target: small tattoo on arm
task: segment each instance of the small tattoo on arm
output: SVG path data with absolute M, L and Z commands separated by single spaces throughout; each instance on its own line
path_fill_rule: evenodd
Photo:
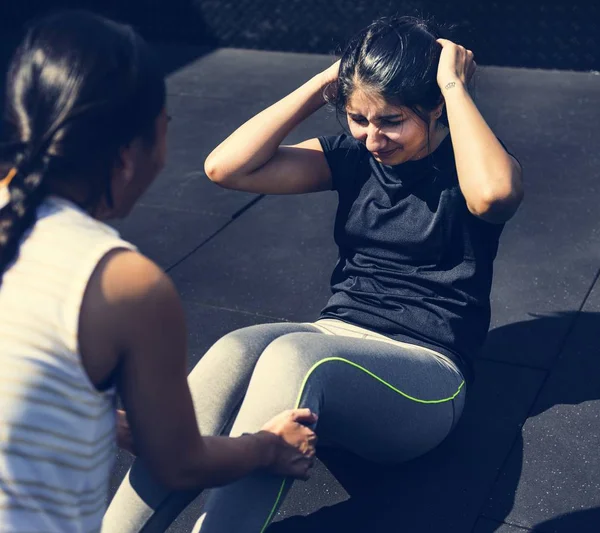
M 455 87 L 456 83 L 455 82 L 451 82 L 445 85 L 445 89 L 450 89 L 454 87 Z

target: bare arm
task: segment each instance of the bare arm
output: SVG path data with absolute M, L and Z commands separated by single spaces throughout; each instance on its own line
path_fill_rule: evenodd
M 448 41 L 440 40 L 444 47 L 437 76 L 444 98 L 448 117 L 460 186 L 470 211 L 476 216 L 493 223 L 504 223 L 513 216 L 520 204 L 524 194 L 521 168 L 517 161 L 507 153 L 478 110 L 468 92 L 465 79 L 469 77 L 469 70 L 474 70 L 475 66 L 471 52 Z
M 339 66 L 337 62 L 332 67 L 312 78 L 300 87 L 246 122 L 235 131 L 210 154 L 205 162 L 205 172 L 210 179 L 224 187 L 251 192 L 270 194 L 285 194 L 314 192 L 331 189 L 331 177 L 330 170 L 318 140 L 312 139 L 293 146 L 280 146 L 284 139 L 295 127 L 318 109 L 324 105 L 323 91 L 328 84 L 336 79 Z
M 301 423 L 313 423 L 316 419 L 305 410 L 285 413 L 265 431 L 237 438 L 215 437 L 201 437 L 187 381 L 186 350 L 186 334 L 182 306 L 172 282 L 154 263 L 134 252 L 121 251 L 109 255 L 99 266 L 91 281 L 85 296 L 80 327 L 80 344 L 88 359 L 111 353 L 119 354 L 116 360 L 116 383 L 126 409 L 136 450 L 162 482 L 173 488 L 210 487 L 228 483 L 263 467 L 298 477 L 306 477 L 314 451 L 314 433 Z M 308 453 L 301 453 L 298 448 L 303 448 Z

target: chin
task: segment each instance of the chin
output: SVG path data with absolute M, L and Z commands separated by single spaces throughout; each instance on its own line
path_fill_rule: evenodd
M 102 218 L 106 220 L 121 220 L 127 218 L 132 210 L 133 206 L 114 205 L 113 209 L 107 211 Z
M 405 163 L 407 160 L 407 156 L 403 153 L 399 154 L 401 155 L 395 155 L 395 157 L 388 159 L 375 158 L 378 162 L 386 166 L 396 166 L 400 164 Z
M 396 158 L 391 162 L 385 163 L 389 166 L 396 166 L 407 162 L 408 160 L 408 158 L 404 157 L 398 157 L 400 158 Z
M 130 204 L 132 205 L 124 206 L 120 206 L 116 212 L 114 216 L 119 219 L 124 219 L 128 217 L 131 213 L 135 204 Z

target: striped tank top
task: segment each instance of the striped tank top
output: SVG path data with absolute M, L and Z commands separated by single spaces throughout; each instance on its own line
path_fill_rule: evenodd
M 51 196 L 39 207 L 37 223 L 24 239 L 17 259 L 4 274 L 0 290 L 0 530 L 4 533 L 90 533 L 99 531 L 106 504 L 110 472 L 115 458 L 115 390 L 97 391 L 84 371 L 78 350 L 78 325 L 80 306 L 89 279 L 97 264 L 106 253 L 115 248 L 135 249 L 131 244 L 120 239 L 119 234 L 107 225 L 95 220 L 69 201 Z

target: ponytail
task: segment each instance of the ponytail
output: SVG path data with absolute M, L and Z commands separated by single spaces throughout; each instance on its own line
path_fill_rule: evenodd
M 47 16 L 32 23 L 13 57 L 8 71 L 5 102 L 0 129 L 0 165 L 8 173 L 0 185 L 9 198 L 0 209 L 0 283 L 3 274 L 15 259 L 24 236 L 35 224 L 38 208 L 49 193 L 68 194 L 77 191 L 79 207 L 92 212 L 102 204 L 112 205 L 111 180 L 122 149 L 138 138 L 153 140 L 157 118 L 165 106 L 166 90 L 164 75 L 158 68 L 147 44 L 132 28 L 86 11 L 68 10 Z
M 17 256 L 20 243 L 23 236 L 35 223 L 37 210 L 45 196 L 45 189 L 43 185 L 43 180 L 48 161 L 47 157 L 36 158 L 33 162 L 24 155 L 20 155 L 17 159 L 17 163 L 9 172 L 0 184 L 6 186 L 8 193 L 8 201 L 0 210 L 0 284 L 4 273 L 8 267 Z

